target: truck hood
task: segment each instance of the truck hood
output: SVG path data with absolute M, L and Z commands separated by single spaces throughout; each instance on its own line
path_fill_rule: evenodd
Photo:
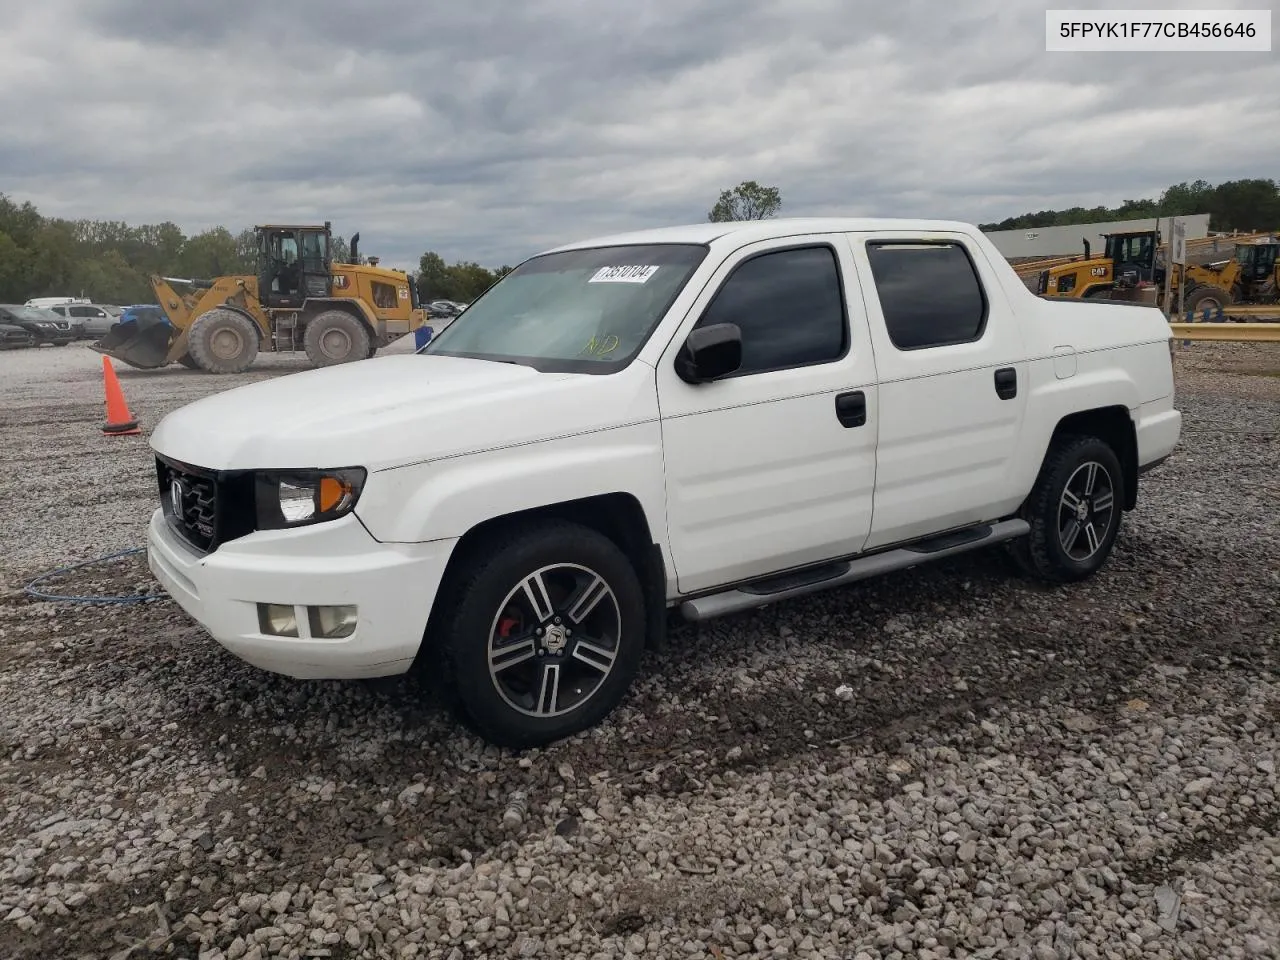
M 196 466 L 224 470 L 359 466 L 373 471 L 650 420 L 658 416 L 652 369 L 639 362 L 613 375 L 545 373 L 514 364 L 424 354 L 380 357 L 299 373 L 237 387 L 194 402 L 163 417 L 149 440 L 156 453 Z

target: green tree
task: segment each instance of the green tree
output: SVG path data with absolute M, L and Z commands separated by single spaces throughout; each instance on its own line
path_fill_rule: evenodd
M 1213 207 L 1216 215 L 1215 225 L 1218 229 L 1259 230 L 1271 230 L 1280 228 L 1280 186 L 1273 180 L 1247 179 L 1222 183 L 1214 191 Z
M 1215 187 L 1201 178 L 1189 184 L 1184 182 L 1170 186 L 1156 199 L 1127 200 L 1115 208 L 1097 207 L 1088 209 L 1075 207 L 1064 210 L 1027 213 L 997 222 L 980 224 L 980 230 L 991 231 L 1031 228 L 1045 226 L 1093 223 L 1113 220 L 1209 214 L 1211 228 L 1217 230 L 1268 230 L 1280 228 L 1280 186 L 1272 179 L 1249 179 L 1223 182 Z
M 224 227 L 216 227 L 193 236 L 184 243 L 177 259 L 176 269 L 180 277 L 210 279 L 217 277 L 252 272 L 252 264 L 246 264 L 241 261 L 235 237 Z
M 331 260 L 333 263 L 346 264 L 351 263 L 350 243 L 344 236 L 336 235 L 331 238 L 330 249 Z
M 764 187 L 754 180 L 744 181 L 731 190 L 724 190 L 708 214 L 708 222 L 721 222 L 766 219 L 776 215 L 781 206 L 780 190 L 775 187 Z
M 1163 216 L 1190 216 L 1212 209 L 1214 202 L 1214 188 L 1207 182 L 1201 179 L 1189 184 L 1184 182 L 1170 186 L 1162 193 L 1159 204 Z
M 28 297 L 27 277 L 29 272 L 27 251 L 20 247 L 8 233 L 0 229 L 0 302 L 24 302 Z
M 424 302 L 437 299 L 452 299 L 451 278 L 445 261 L 435 252 L 429 251 L 422 254 L 419 264 L 418 284 L 420 299 Z
M 257 235 L 253 229 L 247 228 L 240 231 L 236 236 L 235 241 L 238 261 L 244 265 L 244 272 L 249 273 L 256 272 L 256 267 L 258 255 L 258 242 Z

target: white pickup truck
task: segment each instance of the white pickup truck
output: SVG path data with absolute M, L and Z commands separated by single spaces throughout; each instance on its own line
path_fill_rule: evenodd
M 779 219 L 673 227 L 570 244 L 531 258 L 489 289 L 422 351 L 295 374 L 228 390 L 170 413 L 153 432 L 160 500 L 149 526 L 150 568 L 175 600 L 221 644 L 254 666 L 299 678 L 357 678 L 424 670 L 445 681 L 466 720 L 492 743 L 516 747 L 547 743 L 599 723 L 627 693 L 644 646 L 662 638 L 669 607 L 693 619 L 716 617 L 1004 541 L 1031 574 L 1059 583 L 1089 577 L 1105 563 L 1143 472 L 1169 456 L 1179 439 L 1169 327 L 1158 309 L 1105 302 L 1053 302 L 1034 296 L 976 227 L 944 220 Z

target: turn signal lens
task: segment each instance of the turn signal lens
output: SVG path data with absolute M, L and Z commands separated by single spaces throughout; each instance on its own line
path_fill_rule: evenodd
M 320 513 L 328 513 L 340 507 L 344 500 L 352 496 L 352 487 L 350 483 L 340 478 L 325 476 L 320 479 L 317 501 Z

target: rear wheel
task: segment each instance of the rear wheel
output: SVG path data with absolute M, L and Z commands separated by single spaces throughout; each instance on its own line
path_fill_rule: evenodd
M 367 326 L 351 314 L 341 310 L 328 310 L 318 314 L 307 321 L 303 339 L 305 352 L 312 364 L 319 367 L 332 365 L 369 358 L 373 346 Z
M 626 693 L 638 668 L 645 636 L 646 614 L 642 585 L 628 558 L 611 540 L 590 528 L 566 522 L 547 522 L 519 528 L 466 558 L 451 591 L 451 605 L 442 621 L 442 649 L 464 719 L 492 744 L 515 748 L 544 745 L 594 726 L 612 711 Z
M 1012 542 L 1009 548 L 1023 570 L 1040 579 L 1060 583 L 1084 580 L 1098 571 L 1107 560 L 1120 529 L 1124 483 L 1121 465 L 1112 447 L 1096 437 L 1076 435 L 1058 438 L 1052 445 L 1021 514 L 1031 527 L 1029 535 Z
M 259 330 L 251 320 L 236 311 L 224 308 L 215 308 L 200 316 L 191 327 L 188 342 L 190 355 L 198 368 L 210 373 L 227 374 L 244 372 L 256 357 L 259 347 Z

